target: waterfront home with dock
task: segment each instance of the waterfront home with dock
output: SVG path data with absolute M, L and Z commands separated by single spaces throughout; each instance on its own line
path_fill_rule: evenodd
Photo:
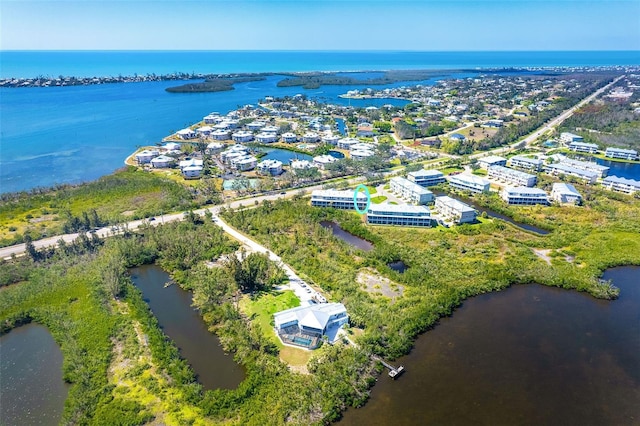
M 616 176 L 610 176 L 602 180 L 602 184 L 606 189 L 632 194 L 640 190 L 640 181 Z
M 403 205 L 380 204 L 371 206 L 366 215 L 367 224 L 382 225 L 407 226 L 427 227 L 432 225 L 432 220 L 429 208 L 425 206 Z
M 565 183 L 554 183 L 552 187 L 551 199 L 561 204 L 580 204 L 582 201 L 582 196 L 576 189 L 573 185 Z
M 446 221 L 451 221 L 458 224 L 465 223 L 470 223 L 476 220 L 477 213 L 475 209 L 460 201 L 447 196 L 440 196 L 435 198 L 435 210 L 437 210 L 440 216 Z
M 396 195 L 418 205 L 430 203 L 434 201 L 434 196 L 432 192 L 421 186 L 402 177 L 392 177 L 389 182 L 391 191 Z
M 489 191 L 490 187 L 490 182 L 487 180 L 474 175 L 466 174 L 460 174 L 456 175 L 449 175 L 447 178 L 450 186 L 456 189 L 478 193 Z
M 508 187 L 504 189 L 501 194 L 502 198 L 510 205 L 532 205 L 541 204 L 548 205 L 549 202 L 547 194 L 544 190 L 537 188 L 532 188 L 521 186 L 517 187 Z
M 346 209 L 355 210 L 354 201 L 354 191 L 350 190 L 313 190 L 311 196 L 311 205 L 317 207 L 330 207 L 340 209 Z M 367 206 L 367 197 L 363 192 L 358 192 L 357 197 L 358 208 L 363 211 Z
M 297 307 L 278 312 L 274 314 L 274 326 L 276 333 L 283 343 L 303 347 L 309 349 L 315 349 L 319 344 L 324 336 L 332 343 L 337 340 L 338 330 L 344 325 L 348 324 L 349 318 L 345 306 L 340 303 L 323 303 Z
M 435 170 L 421 170 L 417 171 L 408 173 L 407 179 L 419 185 L 424 187 L 429 186 L 433 186 L 441 183 L 446 182 L 446 180 L 443 173 L 439 171 Z
M 488 177 L 505 182 L 508 184 L 522 186 L 533 187 L 537 181 L 537 176 L 521 171 L 508 168 L 507 167 L 494 165 L 488 168 Z
M 605 152 L 605 156 L 611 158 L 617 159 L 632 160 L 638 160 L 638 153 L 636 150 L 624 149 L 608 147 Z

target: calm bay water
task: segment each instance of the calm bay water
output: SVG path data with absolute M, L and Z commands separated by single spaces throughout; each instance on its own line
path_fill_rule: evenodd
M 594 160 L 599 164 L 606 166 L 610 168 L 608 175 L 621 177 L 629 179 L 640 180 L 640 163 L 638 162 L 633 163 L 621 162 L 600 159 L 599 157 Z
M 456 52 L 372 51 L 0 51 L 0 78 L 49 76 L 56 77 L 60 75 L 84 77 L 129 75 L 154 73 L 159 75 L 179 72 L 192 73 L 270 72 L 379 70 L 398 69 L 468 69 L 496 67 L 606 66 L 613 65 L 640 65 L 640 51 L 540 51 Z
M 63 357 L 60 349 L 47 329 L 39 324 L 32 323 L 16 328 L 0 338 L 0 425 L 56 425 L 60 422 L 69 386 L 62 381 L 62 367 Z
M 114 171 L 137 146 L 153 145 L 172 132 L 198 121 L 213 110 L 224 114 L 240 105 L 253 104 L 265 96 L 283 96 L 303 93 L 320 101 L 355 106 L 380 106 L 387 103 L 402 105 L 405 101 L 380 99 L 368 100 L 349 100 L 336 97 L 349 90 L 367 86 L 330 86 L 309 90 L 297 87 L 277 89 L 276 82 L 283 77 L 273 76 L 263 81 L 238 84 L 234 91 L 197 94 L 169 94 L 163 89 L 182 83 L 177 81 L 113 84 L 73 87 L 0 89 L 0 193 L 50 186 L 59 183 L 77 183 L 92 180 Z M 0 77 L 71 76 L 111 76 L 156 73 L 190 72 L 203 73 L 300 71 L 327 70 L 438 69 L 474 69 L 479 67 L 538 66 L 583 66 L 640 64 L 640 52 L 432 52 L 202 52 L 116 52 L 34 52 L 0 51 Z M 402 82 L 378 88 L 407 85 L 412 82 Z M 376 73 L 362 73 L 359 78 L 372 77 Z M 438 78 L 418 82 L 432 85 Z M 464 78 L 474 73 L 452 74 Z
M 586 294 L 538 285 L 516 285 L 502 292 L 482 295 L 468 300 L 448 318 L 419 338 L 410 354 L 395 362 L 406 367 L 407 373 L 394 382 L 383 373 L 374 387 L 369 402 L 362 408 L 348 410 L 341 425 L 414 425 L 418 424 L 459 425 L 629 425 L 640 423 L 640 267 L 623 267 L 609 270 L 603 275 L 621 289 L 620 298 L 614 301 L 597 300 Z

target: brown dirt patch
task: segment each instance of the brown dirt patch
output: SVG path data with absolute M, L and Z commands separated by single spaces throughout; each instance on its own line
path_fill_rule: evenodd
M 378 272 L 370 268 L 365 269 L 360 271 L 355 280 L 370 294 L 383 296 L 394 300 L 399 297 L 402 297 L 404 290 L 403 286 L 393 282 L 389 279 L 380 275 Z

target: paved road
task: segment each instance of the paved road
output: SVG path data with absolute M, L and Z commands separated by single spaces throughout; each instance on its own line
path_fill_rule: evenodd
M 544 134 L 553 130 L 563 122 L 574 114 L 576 110 L 588 103 L 610 88 L 620 80 L 625 77 L 625 75 L 621 75 L 608 84 L 597 90 L 572 107 L 568 109 L 547 123 L 530 134 L 528 136 L 509 146 L 499 148 L 486 152 L 471 155 L 470 158 L 477 158 L 485 156 L 498 154 L 510 151 L 519 148 L 522 144 L 529 145 L 535 141 Z

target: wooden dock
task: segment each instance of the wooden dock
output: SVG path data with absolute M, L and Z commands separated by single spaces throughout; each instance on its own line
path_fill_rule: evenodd
M 395 379 L 405 371 L 404 366 L 395 367 L 382 359 L 374 355 L 372 358 L 378 361 L 385 367 L 389 370 L 389 374 L 388 372 L 389 377 Z

